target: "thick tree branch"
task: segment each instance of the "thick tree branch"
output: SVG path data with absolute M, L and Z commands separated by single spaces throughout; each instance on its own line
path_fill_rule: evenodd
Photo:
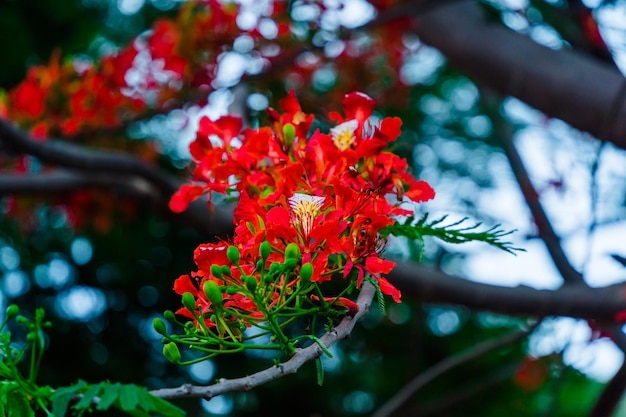
M 596 319 L 614 323 L 616 313 L 626 309 L 626 300 L 624 296 L 625 284 L 616 284 L 601 288 L 589 288 L 582 286 L 565 286 L 556 290 L 540 290 L 525 286 L 520 286 L 513 288 L 479 283 L 452 276 L 437 270 L 413 263 L 399 263 L 389 275 L 389 280 L 412 299 L 426 303 L 462 305 L 472 309 L 488 311 L 510 315 L 519 315 L 535 317 L 550 316 L 567 316 L 588 319 Z
M 476 1 L 451 2 L 426 10 L 421 10 L 417 1 L 406 5 L 406 15 L 414 17 L 414 31 L 422 41 L 436 48 L 446 56 L 450 63 L 485 87 L 493 89 L 504 96 L 514 96 L 548 115 L 562 120 L 574 127 L 588 132 L 621 148 L 626 149 L 626 98 L 624 94 L 624 76 L 609 65 L 567 49 L 555 50 L 540 45 L 528 38 L 493 22 L 488 22 Z
M 66 142 L 52 140 L 38 141 L 32 138 L 25 132 L 12 125 L 9 121 L 0 118 L 0 140 L 10 146 L 15 151 L 34 156 L 44 162 L 67 168 L 73 168 L 93 172 L 100 172 L 116 174 L 130 174 L 143 178 L 152 184 L 165 195 L 169 196 L 178 189 L 179 183 L 156 167 L 142 161 L 135 156 L 118 152 L 114 153 L 88 149 Z
M 67 170 L 58 170 L 42 174 L 18 175 L 14 174 L 0 174 L 0 195 L 49 195 L 53 196 L 62 193 L 74 191 L 79 189 L 98 188 L 109 190 L 115 189 L 124 194 L 151 199 L 155 198 L 152 186 L 139 178 L 112 174 L 104 175 Z
M 322 355 L 322 349 L 315 343 L 307 347 L 299 350 L 286 362 L 245 377 L 227 380 L 222 378 L 218 383 L 208 386 L 194 386 L 187 384 L 177 388 L 168 388 L 151 391 L 153 395 L 166 399 L 197 397 L 207 399 L 229 392 L 240 391 L 246 391 L 286 375 L 293 374 L 304 364 Z M 358 313 L 353 317 L 346 316 L 337 327 L 320 338 L 320 342 L 326 347 L 330 347 L 340 340 L 349 336 L 357 321 L 368 312 L 376 290 L 371 284 L 366 282 L 363 286 L 357 300 L 359 307 Z
M 98 188 L 124 192 L 136 198 L 147 198 L 165 214 L 173 215 L 168 206 L 170 196 L 180 187 L 180 181 L 172 177 L 157 167 L 144 162 L 132 155 L 116 152 L 108 152 L 88 149 L 69 143 L 57 141 L 37 141 L 5 120 L 0 118 L 0 141 L 6 144 L 14 151 L 34 156 L 47 163 L 65 168 L 70 168 L 50 174 L 42 174 L 26 176 L 3 175 L 0 179 L 0 194 L 24 194 L 28 192 L 44 195 L 75 189 Z M 188 209 L 179 215 L 175 215 L 188 224 L 211 236 L 226 236 L 232 233 L 232 211 L 227 207 L 214 207 L 210 211 L 205 200 L 196 200 L 190 204 Z

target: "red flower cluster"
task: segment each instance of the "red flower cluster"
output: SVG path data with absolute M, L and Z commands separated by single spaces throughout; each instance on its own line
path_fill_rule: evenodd
M 192 307 L 206 315 L 226 305 L 233 306 L 248 319 L 263 318 L 263 309 L 286 309 L 284 303 L 304 285 L 325 283 L 335 276 L 342 277 L 348 288 L 360 287 L 366 274 L 375 279 L 381 291 L 399 302 L 401 293 L 382 276 L 392 270 L 396 263 L 380 258 L 385 243 L 378 233 L 385 227 L 394 224 L 396 215 L 409 215 L 413 212 L 399 206 L 407 198 L 416 204 L 434 198 L 434 191 L 425 181 L 416 181 L 407 170 L 407 161 L 383 149 L 399 137 L 401 122 L 399 118 L 385 118 L 378 122 L 372 116 L 375 102 L 365 94 L 355 92 L 345 96 L 343 101 L 344 115 L 331 113 L 329 118 L 338 124 L 327 133 L 312 129 L 313 115 L 304 113 L 292 91 L 280 104 L 284 112 L 268 110 L 274 126 L 241 131 L 241 120 L 230 115 L 213 122 L 206 117 L 201 120 L 196 139 L 190 147 L 195 166 L 192 184 L 185 185 L 171 198 L 171 209 L 178 212 L 183 211 L 192 200 L 211 192 L 238 194 L 239 202 L 234 212 L 235 232 L 233 242 L 201 245 L 193 256 L 199 270 L 190 277 L 185 274 L 175 282 L 175 291 L 180 294 L 192 293 L 197 301 Z M 330 298 L 333 302 L 349 309 L 356 306 L 344 298 Z M 211 296 L 207 288 L 209 282 L 217 283 L 221 297 Z M 196 318 L 200 316 L 187 306 L 178 312 Z M 320 302 L 323 294 L 308 294 L 305 299 Z M 229 290 L 232 286 L 247 289 L 243 291 Z M 228 251 L 237 254 L 236 259 L 226 255 Z M 215 307 L 212 298 L 219 299 L 220 306 Z M 260 299 L 255 293 L 264 288 Z M 258 306 L 261 297 L 266 306 Z

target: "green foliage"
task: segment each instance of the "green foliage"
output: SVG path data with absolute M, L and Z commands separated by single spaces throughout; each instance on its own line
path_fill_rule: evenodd
M 43 410 L 48 417 L 80 416 L 93 410 L 104 411 L 115 408 L 134 416 L 142 417 L 156 414 L 166 417 L 181 417 L 185 415 L 183 411 L 164 400 L 150 394 L 147 388 L 130 384 L 103 382 L 95 384 L 89 384 L 81 380 L 70 386 L 54 389 L 48 386 L 37 386 L 36 381 L 39 368 L 45 347 L 43 329 L 51 326 L 45 319 L 44 309 L 37 309 L 33 320 L 17 314 L 19 310 L 16 305 L 10 305 L 5 312 L 5 319 L 0 328 L 0 387 L 0 417 L 35 417 L 35 410 Z M 6 328 L 9 321 L 14 320 L 28 331 L 25 338 L 26 343 L 17 343 Z M 23 375 L 18 366 L 27 357 L 29 365 L 27 377 Z
M 482 226 L 481 222 L 475 223 L 468 226 L 461 226 L 469 219 L 466 217 L 449 224 L 442 225 L 449 216 L 445 215 L 435 220 L 429 221 L 427 212 L 417 222 L 413 216 L 409 217 L 402 223 L 399 222 L 393 225 L 387 227 L 380 233 L 384 236 L 392 235 L 397 236 L 404 236 L 423 243 L 423 236 L 433 236 L 445 242 L 455 244 L 465 243 L 474 241 L 483 242 L 502 250 L 513 254 L 517 251 L 523 251 L 523 249 L 512 246 L 512 242 L 503 241 L 502 238 L 514 232 L 516 230 L 506 231 L 500 229 L 500 225 L 496 225 L 484 231 L 476 231 Z
M 132 416 L 149 416 L 154 414 L 169 417 L 181 417 L 186 415 L 181 409 L 162 399 L 151 395 L 145 387 L 129 384 L 103 382 L 96 384 L 88 384 L 82 380 L 71 386 L 57 389 L 50 398 L 53 405 L 53 416 L 58 417 L 65 417 L 69 411 L 72 415 L 81 415 L 92 410 L 103 411 L 111 409 L 117 409 L 127 413 Z M 71 402 L 78 400 L 74 405 L 70 406 Z

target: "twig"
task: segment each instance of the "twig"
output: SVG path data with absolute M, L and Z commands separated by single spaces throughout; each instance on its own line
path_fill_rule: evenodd
M 448 357 L 415 377 L 374 413 L 371 417 L 387 417 L 400 407 L 419 390 L 434 379 L 448 371 L 471 361 L 492 351 L 516 342 L 527 336 L 536 328 L 536 324 L 528 329 L 509 334 L 500 338 L 483 342 L 455 356 Z
M 519 367 L 518 362 L 503 366 L 499 366 L 495 372 L 492 372 L 482 379 L 478 380 L 467 381 L 463 384 L 455 385 L 449 395 L 438 398 L 423 405 L 417 406 L 403 412 L 401 415 L 425 417 L 432 415 L 443 415 L 445 411 L 462 403 L 475 398 L 480 393 L 488 390 L 510 380 L 514 373 Z
M 626 300 L 623 295 L 625 287 L 624 282 L 600 288 L 590 288 L 582 286 L 564 286 L 555 290 L 541 290 L 526 286 L 508 287 L 481 283 L 472 281 L 421 265 L 409 262 L 398 263 L 388 277 L 391 282 L 407 296 L 414 300 L 429 303 L 462 305 L 471 309 L 493 312 L 503 314 L 535 317 L 550 316 L 564 316 L 613 322 L 617 313 L 626 309 Z
M 539 237 L 543 240 L 550 255 L 557 269 L 561 275 L 566 284 L 586 285 L 583 278 L 582 274 L 573 268 L 561 246 L 560 238 L 556 233 L 548 217 L 539 200 L 538 194 L 531 182 L 530 178 L 521 158 L 514 144 L 511 130 L 500 116 L 494 116 L 495 135 L 503 149 L 528 207 L 530 210 L 538 230 Z
M 153 395 L 166 399 L 187 398 L 191 397 L 209 399 L 228 392 L 241 391 L 246 391 L 268 382 L 290 374 L 294 374 L 304 364 L 322 355 L 322 349 L 314 342 L 308 347 L 298 350 L 288 361 L 248 376 L 234 379 L 221 379 L 218 383 L 208 386 L 195 386 L 188 384 L 175 388 L 168 388 L 151 391 Z M 320 342 L 328 349 L 338 341 L 349 336 L 357 320 L 367 314 L 376 291 L 371 283 L 365 282 L 357 299 L 360 311 L 353 317 L 346 316 L 333 330 L 325 334 L 320 338 Z

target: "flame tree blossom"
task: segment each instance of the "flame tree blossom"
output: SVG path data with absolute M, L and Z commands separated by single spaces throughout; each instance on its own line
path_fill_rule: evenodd
M 426 182 L 417 180 L 409 171 L 407 161 L 386 150 L 400 135 L 401 120 L 392 116 L 373 122 L 375 101 L 363 93 L 355 92 L 344 96 L 344 114 L 332 113 L 328 116 L 336 125 L 326 133 L 310 129 L 315 116 L 303 112 L 292 90 L 280 103 L 282 110 L 268 109 L 272 126 L 242 130 L 242 120 L 231 115 L 213 121 L 206 117 L 202 119 L 190 150 L 195 166 L 190 184 L 183 185 L 171 199 L 170 208 L 177 212 L 185 210 L 188 204 L 199 197 L 218 193 L 239 197 L 234 213 L 235 233 L 232 240 L 200 245 L 193 255 L 198 270 L 175 280 L 174 289 L 182 298 L 183 306 L 176 313 L 166 312 L 166 319 L 183 324 L 185 335 L 168 335 L 160 322 L 155 326 L 165 337 L 164 354 L 175 362 L 181 363 L 176 343 L 200 350 L 206 357 L 253 348 L 277 349 L 291 355 L 299 344 L 316 341 L 321 327 L 333 323 L 345 314 L 355 314 L 359 307 L 349 298 L 365 279 L 371 280 L 380 292 L 399 302 L 401 293 L 384 278 L 396 264 L 381 257 L 388 234 L 380 233 L 396 223 L 397 216 L 412 216 L 413 212 L 399 206 L 403 202 L 421 203 L 434 198 L 435 192 Z M 255 342 L 247 331 L 251 326 L 272 337 L 265 346 Z M 297 319 L 307 317 L 312 324 L 306 327 Z

